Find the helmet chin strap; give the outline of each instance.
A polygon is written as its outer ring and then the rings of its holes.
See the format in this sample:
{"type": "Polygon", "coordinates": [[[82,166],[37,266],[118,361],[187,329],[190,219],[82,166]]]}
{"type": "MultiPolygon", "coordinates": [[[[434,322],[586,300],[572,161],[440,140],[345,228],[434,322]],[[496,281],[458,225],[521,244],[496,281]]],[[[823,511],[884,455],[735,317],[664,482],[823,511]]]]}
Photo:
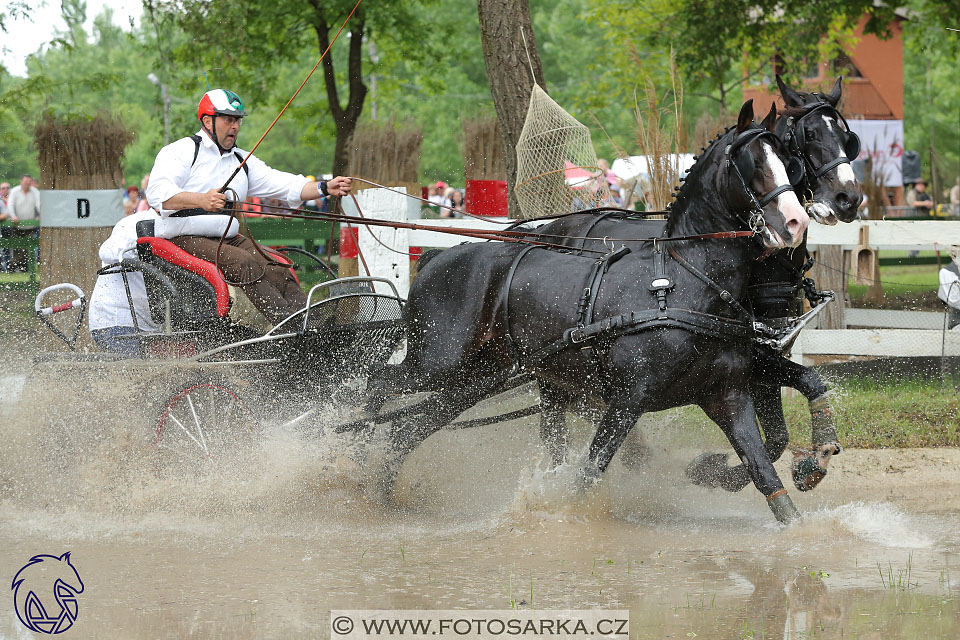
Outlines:
{"type": "Polygon", "coordinates": [[[229,151],[229,149],[224,148],[220,143],[216,134],[216,116],[212,114],[211,118],[212,122],[212,131],[209,129],[201,122],[203,130],[210,136],[218,148],[221,155],[229,151]]]}

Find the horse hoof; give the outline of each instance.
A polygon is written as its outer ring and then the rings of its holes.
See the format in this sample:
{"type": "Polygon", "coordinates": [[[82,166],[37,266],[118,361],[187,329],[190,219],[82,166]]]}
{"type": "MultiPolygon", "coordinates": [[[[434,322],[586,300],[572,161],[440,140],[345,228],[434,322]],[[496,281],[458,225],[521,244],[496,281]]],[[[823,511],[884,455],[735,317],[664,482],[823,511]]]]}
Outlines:
{"type": "Polygon", "coordinates": [[[794,457],[791,467],[793,481],[797,489],[801,491],[809,491],[815,488],[827,474],[827,465],[831,457],[840,451],[840,447],[835,443],[821,445],[814,450],[798,450],[794,453],[794,457]]]}
{"type": "Polygon", "coordinates": [[[587,463],[578,474],[574,483],[574,489],[576,493],[581,493],[585,492],[597,484],[599,481],[601,473],[598,467],[592,463],[587,463]]]}
{"type": "Polygon", "coordinates": [[[801,516],[786,491],[782,489],[767,498],[768,504],[776,519],[782,524],[786,525],[798,520],[801,516]]]}
{"type": "Polygon", "coordinates": [[[718,488],[723,485],[718,481],[722,473],[728,469],[727,460],[729,454],[719,453],[712,454],[708,453],[703,453],[693,460],[687,467],[684,474],[696,485],[711,488],[718,488]]]}

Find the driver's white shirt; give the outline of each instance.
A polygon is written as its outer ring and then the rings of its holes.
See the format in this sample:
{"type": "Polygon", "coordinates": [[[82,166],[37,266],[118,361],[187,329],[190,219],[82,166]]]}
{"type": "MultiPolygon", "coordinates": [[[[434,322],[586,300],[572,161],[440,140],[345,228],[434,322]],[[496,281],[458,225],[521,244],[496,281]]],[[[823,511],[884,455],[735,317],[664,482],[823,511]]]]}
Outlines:
{"type": "MultiPolygon", "coordinates": [[[[165,239],[183,235],[196,235],[219,237],[229,222],[232,228],[227,237],[235,236],[238,225],[235,219],[225,215],[203,215],[183,217],[169,217],[176,211],[162,209],[162,203],[182,192],[204,193],[214,189],[220,189],[240,164],[235,152],[243,159],[248,153],[236,147],[222,155],[211,138],[201,129],[198,133],[201,139],[199,150],[191,137],[180,139],[162,148],[156,157],[146,192],[147,202],[163,216],[156,224],[156,235],[165,239]],[[193,162],[195,150],[198,154],[193,162]]],[[[241,169],[231,181],[228,188],[236,192],[237,206],[249,196],[284,200],[291,207],[300,207],[302,188],[310,182],[303,176],[273,169],[252,155],[246,162],[250,174],[241,169]]],[[[233,194],[227,190],[228,201],[233,199],[233,194]]]]}
{"type": "MultiPolygon", "coordinates": [[[[122,274],[99,275],[89,302],[89,330],[94,330],[120,326],[132,328],[133,322],[122,274]]],[[[119,262],[125,258],[137,258],[135,249],[137,239],[136,224],[143,220],[156,219],[158,224],[160,220],[154,211],[148,210],[127,216],[117,223],[108,239],[100,246],[99,255],[103,267],[119,262]]],[[[138,272],[131,272],[127,275],[139,329],[143,332],[153,333],[159,331],[159,326],[154,322],[150,313],[143,276],[138,272]]]]}

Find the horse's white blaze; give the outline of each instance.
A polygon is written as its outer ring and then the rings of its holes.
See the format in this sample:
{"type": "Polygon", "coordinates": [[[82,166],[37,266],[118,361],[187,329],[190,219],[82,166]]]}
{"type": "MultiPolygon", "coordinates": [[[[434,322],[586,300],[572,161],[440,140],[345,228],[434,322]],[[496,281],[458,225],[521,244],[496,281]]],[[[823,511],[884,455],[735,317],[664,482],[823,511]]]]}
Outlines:
{"type": "MultiPolygon", "coordinates": [[[[856,178],[851,165],[848,161],[847,163],[842,163],[836,167],[837,175],[840,182],[846,185],[852,186],[856,184],[856,178]]],[[[826,124],[829,131],[833,132],[833,120],[825,115],[821,115],[826,124]]],[[[842,143],[838,143],[838,157],[846,153],[842,143]]],[[[850,162],[857,158],[849,158],[850,162]]],[[[838,140],[842,136],[837,136],[838,140]]]]}
{"type": "MultiPolygon", "coordinates": [[[[795,192],[791,190],[782,193],[776,197],[778,211],[784,218],[786,228],[792,235],[790,246],[798,246],[809,223],[809,217],[799,201],[795,192]]],[[[766,164],[771,170],[777,188],[789,184],[786,168],[769,143],[763,142],[762,146],[764,151],[766,164]]]]}

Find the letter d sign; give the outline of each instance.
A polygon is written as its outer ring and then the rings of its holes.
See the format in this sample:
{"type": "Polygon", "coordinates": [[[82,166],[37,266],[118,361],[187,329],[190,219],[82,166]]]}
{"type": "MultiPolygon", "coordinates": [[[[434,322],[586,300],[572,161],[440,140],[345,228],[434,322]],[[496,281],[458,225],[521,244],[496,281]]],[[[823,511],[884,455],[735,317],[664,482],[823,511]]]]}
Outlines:
{"type": "Polygon", "coordinates": [[[77,198],[77,219],[85,219],[90,217],[90,200],[83,198],[77,198]]]}

